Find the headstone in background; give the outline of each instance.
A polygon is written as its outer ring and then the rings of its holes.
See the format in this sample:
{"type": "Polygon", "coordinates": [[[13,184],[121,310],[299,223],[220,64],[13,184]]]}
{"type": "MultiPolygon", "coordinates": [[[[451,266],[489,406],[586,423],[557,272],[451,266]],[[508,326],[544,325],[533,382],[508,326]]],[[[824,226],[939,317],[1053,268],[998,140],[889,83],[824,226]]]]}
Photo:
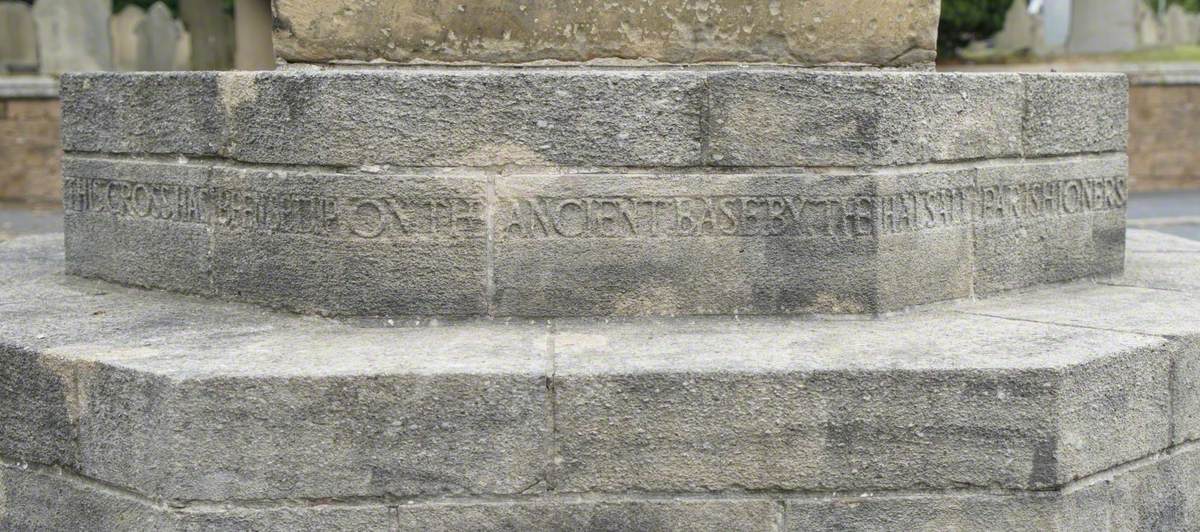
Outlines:
{"type": "Polygon", "coordinates": [[[1072,4],[1071,0],[1044,0],[1042,8],[1043,30],[1045,45],[1052,50],[1061,50],[1066,46],[1070,31],[1072,4]]]}
{"type": "Polygon", "coordinates": [[[191,38],[190,34],[186,29],[182,29],[175,49],[174,70],[191,70],[191,38]]]}
{"type": "Polygon", "coordinates": [[[111,0],[37,0],[32,10],[36,26],[41,72],[53,74],[76,71],[95,71],[112,70],[113,65],[109,29],[109,21],[112,9],[111,0]]]}
{"type": "Polygon", "coordinates": [[[1067,52],[1078,54],[1090,54],[1123,52],[1135,50],[1138,44],[1137,27],[1137,3],[1143,0],[1074,0],[1072,4],[1070,34],[1067,46],[1067,52]]]}
{"type": "Polygon", "coordinates": [[[7,71],[14,72],[29,72],[36,71],[38,63],[36,29],[30,7],[25,3],[5,1],[0,3],[0,73],[7,71]]]}
{"type": "Polygon", "coordinates": [[[994,49],[1010,52],[1029,50],[1027,51],[1037,52],[1044,48],[1042,29],[1042,23],[1039,17],[1030,14],[1028,5],[1025,0],[1014,0],[1006,15],[1003,29],[993,37],[994,49]]]}
{"type": "Polygon", "coordinates": [[[175,70],[176,48],[183,30],[180,23],[176,21],[168,7],[160,1],[153,4],[147,12],[145,19],[136,27],[136,33],[138,37],[138,51],[137,55],[139,70],[156,71],[175,70]]]}
{"type": "Polygon", "coordinates": [[[224,10],[224,3],[211,0],[179,0],[180,16],[184,25],[191,36],[191,68],[197,70],[228,70],[232,68],[235,43],[235,36],[233,20],[224,10]]]}
{"type": "Polygon", "coordinates": [[[1164,44],[1173,45],[1184,45],[1200,43],[1200,15],[1188,13],[1183,7],[1177,4],[1172,4],[1163,16],[1164,36],[1164,44]]]}
{"type": "Polygon", "coordinates": [[[117,14],[112,17],[110,24],[112,43],[113,62],[115,67],[120,70],[127,71],[139,70],[138,57],[139,42],[136,30],[147,15],[141,7],[132,4],[126,6],[117,14]]]}
{"type": "Polygon", "coordinates": [[[235,67],[240,70],[272,70],[275,64],[272,41],[272,29],[273,23],[271,11],[270,0],[235,0],[235,29],[236,36],[235,67]]]}
{"type": "Polygon", "coordinates": [[[1154,47],[1162,44],[1164,37],[1164,29],[1159,17],[1151,7],[1145,3],[1139,3],[1137,17],[1138,23],[1137,27],[1138,43],[1139,47],[1154,47]]]}

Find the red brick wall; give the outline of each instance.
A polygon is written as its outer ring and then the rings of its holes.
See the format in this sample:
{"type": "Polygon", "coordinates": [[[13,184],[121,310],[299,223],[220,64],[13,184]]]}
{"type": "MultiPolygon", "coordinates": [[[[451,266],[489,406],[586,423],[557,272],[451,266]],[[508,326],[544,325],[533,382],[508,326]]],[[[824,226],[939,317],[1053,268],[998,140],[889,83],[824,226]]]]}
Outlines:
{"type": "Polygon", "coordinates": [[[0,99],[0,200],[10,200],[41,203],[61,202],[62,191],[60,135],[59,130],[60,104],[57,99],[0,99]]]}
{"type": "Polygon", "coordinates": [[[1133,181],[1133,191],[1146,191],[1185,188],[1200,188],[1200,84],[1180,84],[1176,85],[1132,85],[1130,96],[1130,140],[1129,145],[1130,171],[1133,181]]]}

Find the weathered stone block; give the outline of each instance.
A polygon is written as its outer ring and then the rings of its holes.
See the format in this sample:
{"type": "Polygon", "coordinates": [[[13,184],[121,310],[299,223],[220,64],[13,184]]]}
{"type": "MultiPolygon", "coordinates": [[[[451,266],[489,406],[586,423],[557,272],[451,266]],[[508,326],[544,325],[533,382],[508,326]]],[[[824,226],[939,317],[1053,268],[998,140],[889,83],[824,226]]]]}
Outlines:
{"type": "Polygon", "coordinates": [[[587,325],[560,326],[554,337],[556,357],[557,447],[561,457],[554,476],[558,492],[681,491],[734,489],[823,491],[946,488],[961,486],[1037,489],[1055,486],[1113,464],[1132,460],[1169,445],[1167,362],[1162,341],[1120,334],[1103,338],[1076,329],[1017,322],[940,317],[884,323],[838,322],[794,324],[784,321],[752,322],[729,328],[717,322],[610,323],[601,330],[587,325]],[[1093,358],[1098,352],[1116,350],[1137,358],[1137,372],[1122,365],[1120,355],[1093,358]]]}
{"type": "Polygon", "coordinates": [[[65,150],[80,152],[215,155],[224,144],[226,115],[220,97],[219,74],[211,72],[192,73],[67,75],[62,78],[61,91],[63,102],[63,145],[65,150]]]}
{"type": "Polygon", "coordinates": [[[633,500],[620,501],[542,501],[491,503],[425,504],[403,505],[397,509],[400,530],[445,531],[477,530],[622,530],[663,531],[675,530],[714,531],[740,530],[761,531],[774,530],[777,522],[778,507],[773,501],[763,500],[709,499],[705,500],[653,499],[633,500]]]}
{"type": "Polygon", "coordinates": [[[108,488],[104,488],[90,479],[59,474],[18,464],[0,464],[0,493],[6,494],[5,504],[0,504],[0,528],[16,530],[111,530],[157,532],[232,532],[248,530],[264,531],[331,530],[385,531],[394,529],[395,521],[393,512],[383,505],[341,507],[326,505],[313,507],[237,508],[173,509],[108,488]]]}
{"type": "Polygon", "coordinates": [[[710,138],[705,162],[718,166],[880,166],[950,160],[1019,156],[1021,148],[1021,79],[1013,74],[978,75],[903,73],[829,73],[740,70],[713,74],[709,77],[711,110],[707,118],[710,138]]]}
{"type": "MultiPolygon", "coordinates": [[[[931,302],[1121,271],[1127,165],[1116,152],[1021,162],[1021,125],[1027,79],[1017,75],[942,75],[907,72],[821,73],[776,70],[417,70],[387,71],[68,76],[64,82],[67,147],[81,156],[195,153],[225,157],[210,164],[217,174],[203,194],[208,255],[210,290],[226,297],[303,311],[342,315],[499,315],[875,313],[931,302]],[[187,109],[165,95],[169,86],[188,96],[187,109]],[[199,123],[184,117],[210,111],[199,123]]],[[[97,266],[87,274],[146,286],[176,287],[153,279],[179,274],[129,271],[108,277],[97,266]]],[[[1111,84],[1106,76],[1066,78],[1084,86],[1111,84]]],[[[111,240],[136,229],[114,218],[111,240]]],[[[71,253],[71,261],[89,261],[85,253],[71,253]]],[[[1082,107],[1059,115],[1088,114],[1082,107]]]]}
{"type": "MultiPolygon", "coordinates": [[[[42,238],[0,244],[0,269],[17,281],[0,283],[0,335],[4,371],[11,371],[0,406],[18,413],[0,426],[0,454],[17,453],[35,463],[59,463],[85,487],[103,481],[101,494],[152,502],[153,511],[233,523],[323,523],[381,509],[393,496],[423,499],[392,514],[417,524],[475,518],[491,523],[670,523],[689,517],[726,527],[721,515],[756,517],[761,499],[841,502],[840,495],[895,490],[934,501],[903,512],[939,523],[975,523],[973,516],[941,517],[939,512],[983,512],[963,497],[1001,503],[998,516],[1031,515],[1025,490],[1071,495],[1187,453],[1194,364],[1187,363],[1200,323],[1192,312],[1200,292],[1192,287],[1174,291],[1088,284],[1024,293],[1016,306],[1010,297],[867,320],[809,321],[759,317],[615,321],[489,322],[391,327],[364,321],[348,323],[61,277],[60,243],[42,238]]],[[[1186,466],[1171,475],[1147,477],[1125,492],[1053,502],[1068,530],[1083,526],[1075,517],[1134,523],[1155,511],[1190,526],[1179,499],[1195,492],[1186,466]]],[[[0,519],[22,519],[30,505],[9,489],[0,519]]],[[[36,513],[44,519],[76,515],[76,510],[36,513]]],[[[888,505],[912,497],[882,493],[888,505]]],[[[869,510],[874,496],[849,500],[869,510]]]]}
{"type": "MultiPolygon", "coordinates": [[[[0,427],[0,455],[9,459],[73,466],[78,465],[77,426],[79,412],[73,403],[78,391],[74,377],[75,369],[71,362],[43,356],[22,346],[5,342],[0,345],[0,427]]],[[[0,316],[13,320],[17,317],[1,311],[0,316]]],[[[0,508],[4,500],[0,497],[0,508]]]]}
{"type": "Polygon", "coordinates": [[[68,273],[87,277],[97,277],[120,283],[200,294],[211,294],[212,251],[210,245],[210,227],[204,223],[208,215],[204,196],[211,169],[209,165],[106,160],[66,157],[64,171],[64,203],[68,273]]]}
{"type": "Polygon", "coordinates": [[[1124,155],[1111,155],[1095,159],[1029,163],[1003,167],[981,167],[977,178],[981,217],[975,228],[976,293],[987,294],[1033,284],[1048,283],[1121,272],[1124,255],[1124,212],[1128,197],[1127,166],[1124,155]]]}
{"type": "Polygon", "coordinates": [[[465,3],[443,0],[428,2],[404,1],[383,6],[337,1],[285,0],[275,3],[275,48],[284,59],[295,62],[326,62],[337,60],[458,63],[463,62],[518,63],[537,61],[638,61],[674,63],[719,62],[761,62],[811,65],[837,63],[897,66],[928,65],[934,57],[940,3],[931,0],[843,1],[824,0],[801,2],[721,0],[697,4],[680,0],[625,1],[602,5],[585,0],[553,0],[524,5],[494,0],[465,3]]]}
{"type": "Polygon", "coordinates": [[[588,175],[555,177],[521,176],[498,179],[495,230],[495,296],[498,315],[604,315],[839,312],[868,312],[876,308],[873,296],[877,254],[869,212],[857,200],[867,201],[872,188],[871,176],[847,176],[836,181],[817,174],[789,175],[760,174],[707,176],[588,175]]]}
{"type": "Polygon", "coordinates": [[[221,296],[312,312],[351,315],[476,315],[488,313],[487,184],[485,178],[370,174],[329,174],[237,169],[218,167],[208,193],[215,197],[211,223],[214,290],[221,296]]]}
{"type": "Polygon", "coordinates": [[[225,104],[231,108],[231,157],[250,162],[351,166],[386,164],[417,166],[495,166],[509,164],[542,165],[684,166],[699,164],[703,78],[691,72],[631,71],[470,71],[285,73],[228,75],[222,80],[230,86],[225,104]]]}
{"type": "Polygon", "coordinates": [[[1033,156],[1096,152],[1125,152],[1127,143],[1129,122],[1128,117],[1129,83],[1126,76],[1113,74],[1020,74],[1025,90],[1024,131],[1024,155],[1033,156]]]}

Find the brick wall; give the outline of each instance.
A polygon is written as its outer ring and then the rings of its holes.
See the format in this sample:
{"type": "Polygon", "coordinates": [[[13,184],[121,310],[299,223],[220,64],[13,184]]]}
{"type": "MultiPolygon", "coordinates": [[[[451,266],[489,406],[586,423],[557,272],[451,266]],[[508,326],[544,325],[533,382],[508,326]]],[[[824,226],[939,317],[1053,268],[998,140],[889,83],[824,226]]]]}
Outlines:
{"type": "Polygon", "coordinates": [[[1132,84],[1130,96],[1130,139],[1129,146],[1130,169],[1134,191],[1147,191],[1186,188],[1200,188],[1200,78],[1193,84],[1132,84]]]}
{"type": "Polygon", "coordinates": [[[0,200],[19,201],[41,203],[60,202],[62,193],[61,162],[61,149],[59,128],[60,104],[58,98],[0,98],[0,200]]]}

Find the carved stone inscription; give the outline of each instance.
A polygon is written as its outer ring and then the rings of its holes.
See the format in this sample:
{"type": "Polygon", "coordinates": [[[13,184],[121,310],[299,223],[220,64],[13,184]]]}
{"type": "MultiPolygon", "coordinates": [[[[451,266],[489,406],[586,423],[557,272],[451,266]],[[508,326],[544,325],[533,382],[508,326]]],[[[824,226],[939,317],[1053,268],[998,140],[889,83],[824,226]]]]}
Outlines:
{"type": "MultiPolygon", "coordinates": [[[[989,221],[1032,219],[1124,208],[1128,191],[1124,176],[1001,185],[955,187],[878,196],[730,195],[563,197],[501,197],[494,207],[494,236],[498,239],[595,238],[792,237],[854,238],[928,230],[989,221]]],[[[484,238],[487,229],[487,204],[482,197],[425,196],[344,196],[250,191],[219,187],[150,183],[116,179],[66,178],[64,204],[69,212],[107,213],[124,218],[202,224],[229,229],[288,234],[337,235],[366,239],[410,237],[449,238],[484,238]]]]}
{"type": "Polygon", "coordinates": [[[247,191],[220,187],[179,185],[90,178],[66,178],[64,185],[64,208],[70,212],[108,213],[119,217],[202,224],[223,228],[285,234],[348,235],[368,239],[387,237],[423,236],[445,238],[484,237],[486,229],[484,202],[482,198],[459,197],[393,196],[365,197],[247,191]]]}
{"type": "Polygon", "coordinates": [[[498,199],[495,228],[498,238],[518,239],[541,238],[708,237],[720,236],[765,237],[780,236],[850,238],[928,230],[992,220],[1017,220],[1124,208],[1127,192],[1125,178],[1112,177],[1004,185],[957,187],[879,196],[824,197],[782,196],[543,197],[529,198],[511,197],[498,199]]]}

